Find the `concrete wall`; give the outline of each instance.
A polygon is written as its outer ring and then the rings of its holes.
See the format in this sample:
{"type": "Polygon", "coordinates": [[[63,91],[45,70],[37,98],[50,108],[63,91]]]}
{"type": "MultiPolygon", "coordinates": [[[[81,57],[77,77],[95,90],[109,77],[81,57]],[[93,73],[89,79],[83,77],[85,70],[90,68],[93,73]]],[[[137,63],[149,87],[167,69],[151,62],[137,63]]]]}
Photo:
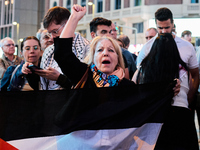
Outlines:
{"type": "Polygon", "coordinates": [[[145,0],[145,5],[151,5],[164,4],[182,4],[182,0],[145,0]]]}
{"type": "MultiPolygon", "coordinates": [[[[44,15],[44,1],[42,0],[15,0],[14,18],[14,22],[15,21],[19,23],[19,38],[23,38],[29,36],[35,36],[37,31],[40,27],[40,24],[44,15]]],[[[14,35],[13,37],[16,43],[17,43],[17,32],[15,27],[14,30],[14,35]]]]}

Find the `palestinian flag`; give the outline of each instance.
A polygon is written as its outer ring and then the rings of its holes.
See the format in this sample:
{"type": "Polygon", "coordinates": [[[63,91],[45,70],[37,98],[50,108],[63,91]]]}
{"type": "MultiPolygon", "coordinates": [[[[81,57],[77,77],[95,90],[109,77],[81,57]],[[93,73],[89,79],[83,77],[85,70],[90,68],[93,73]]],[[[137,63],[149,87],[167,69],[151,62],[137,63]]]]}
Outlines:
{"type": "Polygon", "coordinates": [[[74,90],[51,91],[9,92],[0,92],[0,150],[7,149],[6,146],[10,147],[10,150],[14,149],[27,150],[58,150],[91,150],[95,149],[102,150],[118,149],[127,150],[129,149],[134,150],[145,150],[154,149],[155,144],[162,126],[167,110],[170,105],[174,93],[172,89],[176,83],[155,83],[153,84],[135,85],[122,87],[102,88],[89,88],[74,90]]]}

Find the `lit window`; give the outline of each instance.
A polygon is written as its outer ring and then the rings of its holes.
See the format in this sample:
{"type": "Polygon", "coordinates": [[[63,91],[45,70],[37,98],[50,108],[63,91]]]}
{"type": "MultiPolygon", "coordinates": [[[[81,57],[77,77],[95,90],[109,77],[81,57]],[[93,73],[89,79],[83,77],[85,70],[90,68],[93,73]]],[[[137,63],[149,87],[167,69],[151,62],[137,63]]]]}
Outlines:
{"type": "Polygon", "coordinates": [[[5,37],[7,37],[7,26],[5,29],[5,37]]]}
{"type": "Polygon", "coordinates": [[[121,9],[121,0],[115,0],[115,9],[121,9]]]}
{"type": "Polygon", "coordinates": [[[66,4],[66,8],[71,12],[71,0],[67,0],[66,4]]]}
{"type": "MultiPolygon", "coordinates": [[[[132,26],[132,27],[137,29],[137,33],[143,33],[143,22],[139,23],[134,23],[132,26]]],[[[134,29],[132,33],[135,34],[135,30],[134,29]]]]}
{"type": "Polygon", "coordinates": [[[199,3],[199,0],[191,0],[191,3],[199,3]]]}
{"type": "Polygon", "coordinates": [[[97,12],[102,12],[103,10],[103,0],[97,0],[97,12]]]}
{"type": "Polygon", "coordinates": [[[135,0],[134,6],[141,6],[141,0],[135,0]]]}
{"type": "Polygon", "coordinates": [[[1,28],[1,39],[5,38],[4,37],[4,28],[1,28]]]}
{"type": "Polygon", "coordinates": [[[9,37],[12,37],[12,27],[9,27],[9,37]]]}
{"type": "Polygon", "coordinates": [[[82,7],[86,6],[86,0],[81,0],[81,5],[82,7]]]}
{"type": "MultiPolygon", "coordinates": [[[[0,32],[0,39],[2,39],[6,37],[14,38],[12,37],[12,33],[13,27],[14,27],[12,23],[13,21],[13,0],[0,0],[0,27],[1,25],[0,32]],[[3,27],[2,26],[2,25],[7,25],[3,27]]],[[[1,53],[0,55],[1,57],[1,53]]],[[[14,33],[15,35],[15,32],[14,33]]]]}

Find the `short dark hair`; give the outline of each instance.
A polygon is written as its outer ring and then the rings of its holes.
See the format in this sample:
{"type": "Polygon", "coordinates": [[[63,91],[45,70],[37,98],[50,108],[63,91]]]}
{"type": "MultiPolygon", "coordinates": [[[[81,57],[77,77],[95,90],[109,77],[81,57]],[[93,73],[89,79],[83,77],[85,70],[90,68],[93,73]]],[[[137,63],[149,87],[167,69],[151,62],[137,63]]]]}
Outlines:
{"type": "Polygon", "coordinates": [[[173,14],[172,13],[168,8],[164,7],[159,9],[155,12],[155,22],[157,20],[161,21],[165,21],[169,19],[171,20],[171,23],[173,23],[173,14]]]}
{"type": "Polygon", "coordinates": [[[50,8],[46,14],[43,19],[43,24],[44,28],[47,28],[53,21],[56,25],[60,24],[64,23],[63,22],[68,20],[71,14],[69,10],[63,7],[57,6],[50,8]]]}
{"type": "Polygon", "coordinates": [[[23,50],[24,42],[28,40],[33,39],[37,41],[39,46],[40,46],[40,50],[41,49],[41,45],[39,40],[37,40],[39,39],[34,36],[27,36],[29,37],[25,37],[21,43],[21,53],[23,50]]]}
{"type": "Polygon", "coordinates": [[[176,27],[175,23],[173,29],[172,27],[172,32],[176,32],[176,27]]]}
{"type": "Polygon", "coordinates": [[[192,34],[191,31],[187,30],[186,30],[182,32],[181,37],[184,37],[186,35],[191,35],[192,34]]]}
{"type": "Polygon", "coordinates": [[[125,48],[125,44],[122,39],[118,38],[117,37],[117,41],[121,42],[122,44],[122,48],[125,48]]]}
{"type": "Polygon", "coordinates": [[[121,35],[117,38],[121,40],[122,40],[125,45],[126,48],[130,43],[130,40],[128,36],[126,35],[121,35]]]}
{"type": "Polygon", "coordinates": [[[102,25],[111,26],[112,22],[109,20],[101,17],[97,17],[93,19],[90,23],[90,32],[95,32],[96,34],[97,28],[98,25],[102,25]]]}

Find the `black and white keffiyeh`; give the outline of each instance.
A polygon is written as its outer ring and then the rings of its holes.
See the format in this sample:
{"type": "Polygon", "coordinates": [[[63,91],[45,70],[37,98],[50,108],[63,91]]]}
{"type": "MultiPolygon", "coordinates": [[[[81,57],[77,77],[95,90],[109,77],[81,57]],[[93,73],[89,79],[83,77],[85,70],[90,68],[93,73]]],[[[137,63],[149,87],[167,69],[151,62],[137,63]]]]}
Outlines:
{"type": "MultiPolygon", "coordinates": [[[[73,40],[72,46],[72,50],[73,52],[80,61],[83,61],[86,56],[87,52],[87,49],[85,49],[85,46],[89,44],[89,41],[82,37],[79,33],[75,33],[75,36],[73,40]]],[[[54,44],[45,49],[45,50],[43,54],[40,66],[41,68],[46,69],[49,67],[51,67],[55,69],[61,73],[63,74],[60,67],[59,67],[57,62],[54,59],[54,44]]],[[[48,80],[46,78],[40,77],[41,83],[41,90],[55,90],[62,89],[60,85],[56,84],[56,81],[48,80]]]]}

